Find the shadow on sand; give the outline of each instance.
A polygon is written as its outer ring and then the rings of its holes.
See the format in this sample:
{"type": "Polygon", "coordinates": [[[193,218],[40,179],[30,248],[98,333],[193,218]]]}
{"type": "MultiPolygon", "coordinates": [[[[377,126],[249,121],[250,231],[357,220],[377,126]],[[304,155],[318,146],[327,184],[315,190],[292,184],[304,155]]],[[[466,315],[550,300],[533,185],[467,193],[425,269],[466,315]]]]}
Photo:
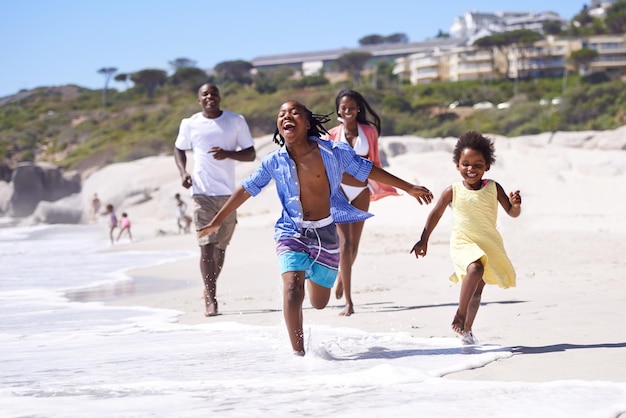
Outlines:
{"type": "Polygon", "coordinates": [[[566,343],[543,346],[532,347],[526,346],[520,346],[510,347],[514,355],[525,354],[539,354],[569,351],[567,350],[584,349],[609,348],[626,348],[626,342],[622,342],[620,343],[611,343],[589,344],[570,344],[566,343]]]}

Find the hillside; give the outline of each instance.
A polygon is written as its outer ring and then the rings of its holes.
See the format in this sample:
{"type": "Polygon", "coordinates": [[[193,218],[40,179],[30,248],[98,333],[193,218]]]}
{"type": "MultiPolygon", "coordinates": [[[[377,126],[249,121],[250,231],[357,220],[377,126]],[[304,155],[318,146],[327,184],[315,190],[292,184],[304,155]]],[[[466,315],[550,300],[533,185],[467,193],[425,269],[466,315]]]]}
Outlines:
{"type": "MultiPolygon", "coordinates": [[[[129,161],[148,156],[171,153],[181,119],[199,110],[194,88],[167,83],[157,89],[152,99],[140,88],[131,88],[123,92],[108,89],[107,106],[103,108],[103,91],[86,89],[71,85],[34,89],[0,99],[0,163],[9,168],[22,161],[46,161],[72,170],[87,171],[115,162],[129,161]]],[[[383,135],[414,135],[426,138],[456,136],[469,129],[508,136],[526,135],[551,131],[599,130],[612,129],[626,124],[626,90],[620,80],[594,82],[570,76],[564,92],[562,79],[538,79],[519,81],[516,88],[512,80],[441,83],[417,86],[400,86],[390,83],[371,89],[371,81],[366,79],[356,89],[363,93],[383,119],[383,135]],[[510,107],[479,110],[467,106],[450,109],[448,105],[454,101],[508,103],[510,107]]],[[[300,100],[316,113],[328,114],[334,112],[334,98],[339,89],[350,86],[343,82],[335,84],[326,83],[315,87],[287,88],[261,95],[253,86],[234,84],[221,85],[222,107],[241,113],[245,116],[255,137],[274,133],[276,112],[281,103],[290,99],[300,100]]]]}

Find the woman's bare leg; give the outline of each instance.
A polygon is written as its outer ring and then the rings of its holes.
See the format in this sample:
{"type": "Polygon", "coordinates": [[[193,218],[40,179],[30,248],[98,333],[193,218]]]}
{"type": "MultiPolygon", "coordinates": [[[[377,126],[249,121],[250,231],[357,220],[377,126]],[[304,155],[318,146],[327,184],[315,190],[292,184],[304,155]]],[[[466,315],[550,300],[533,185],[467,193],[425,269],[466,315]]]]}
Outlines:
{"type": "Polygon", "coordinates": [[[465,329],[466,320],[468,317],[468,309],[471,301],[480,283],[484,283],[482,280],[484,270],[483,266],[478,260],[468,265],[466,277],[462,281],[458,308],[452,323],[452,330],[461,335],[465,331],[470,331],[465,329]]]}
{"type": "MultiPolygon", "coordinates": [[[[352,272],[352,268],[357,257],[360,241],[364,227],[365,221],[338,225],[338,233],[340,240],[340,258],[339,271],[336,293],[336,298],[341,298],[341,295],[345,296],[345,306],[339,315],[344,316],[351,316],[354,312],[354,306],[351,295],[352,272]]],[[[369,189],[365,189],[352,201],[352,205],[361,210],[368,211],[370,199],[369,193],[369,189]]]]}
{"type": "Polygon", "coordinates": [[[283,312],[288,334],[294,353],[302,356],[305,354],[303,332],[303,319],[302,308],[305,291],[304,287],[305,275],[304,271],[287,272],[282,274],[283,282],[283,312]]]}

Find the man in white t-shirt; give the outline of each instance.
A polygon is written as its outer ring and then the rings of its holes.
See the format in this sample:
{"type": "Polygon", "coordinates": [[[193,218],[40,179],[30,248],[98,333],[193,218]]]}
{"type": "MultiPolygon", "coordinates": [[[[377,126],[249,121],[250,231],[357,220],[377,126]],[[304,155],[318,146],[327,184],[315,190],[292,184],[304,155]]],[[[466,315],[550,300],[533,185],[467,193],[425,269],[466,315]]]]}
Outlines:
{"type": "MultiPolygon", "coordinates": [[[[220,108],[221,99],[218,87],[210,82],[201,86],[198,91],[198,102],[203,110],[182,120],[175,144],[174,153],[176,164],[180,173],[183,188],[191,189],[191,195],[194,202],[194,211],[193,216],[196,229],[209,223],[235,189],[235,161],[253,161],[256,155],[253,139],[244,116],[220,108]],[[190,175],[186,169],[187,158],[186,151],[191,151],[193,155],[193,171],[190,175]]],[[[205,316],[214,316],[218,314],[218,306],[216,298],[216,283],[224,262],[226,248],[230,241],[236,225],[236,213],[222,224],[218,232],[197,239],[201,250],[200,268],[204,284],[205,316]]]]}

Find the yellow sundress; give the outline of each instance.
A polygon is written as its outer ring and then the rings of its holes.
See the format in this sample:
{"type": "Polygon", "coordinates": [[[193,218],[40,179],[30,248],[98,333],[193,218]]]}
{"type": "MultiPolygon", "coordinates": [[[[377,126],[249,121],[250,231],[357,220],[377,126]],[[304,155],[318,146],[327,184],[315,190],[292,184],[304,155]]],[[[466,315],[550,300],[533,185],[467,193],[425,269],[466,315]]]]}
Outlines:
{"type": "Polygon", "coordinates": [[[479,190],[470,190],[464,187],[462,181],[453,184],[453,195],[451,205],[454,221],[450,242],[450,250],[455,272],[449,279],[455,282],[462,280],[466,275],[467,266],[476,260],[480,260],[484,267],[484,274],[483,279],[486,284],[495,284],[502,288],[514,287],[516,283],[516,273],[506,253],[501,235],[496,228],[498,209],[497,189],[496,184],[493,180],[484,180],[487,184],[479,190]]]}

